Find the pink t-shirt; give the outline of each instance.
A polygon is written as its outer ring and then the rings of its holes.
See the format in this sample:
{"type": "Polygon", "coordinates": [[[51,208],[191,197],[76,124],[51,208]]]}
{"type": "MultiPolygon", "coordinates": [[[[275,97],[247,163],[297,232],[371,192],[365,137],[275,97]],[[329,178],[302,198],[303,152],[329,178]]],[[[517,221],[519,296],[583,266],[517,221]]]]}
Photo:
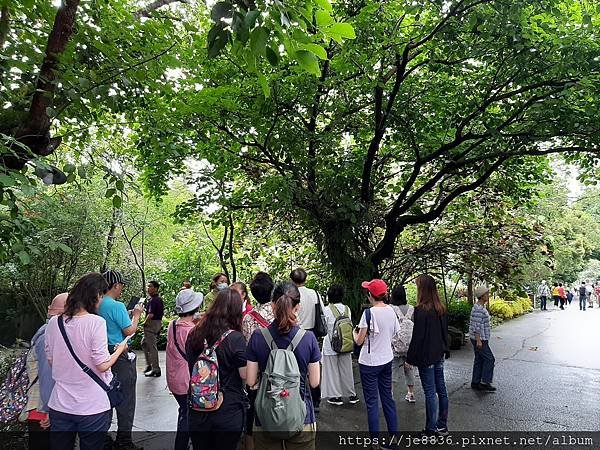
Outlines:
{"type": "MultiPolygon", "coordinates": [[[[66,345],[58,326],[57,315],[50,319],[45,332],[45,342],[46,354],[52,365],[52,378],[56,382],[49,401],[49,408],[61,412],[78,415],[89,415],[101,413],[110,409],[110,403],[106,392],[82,370],[73,358],[66,345]]],[[[110,356],[108,351],[106,322],[102,317],[92,314],[71,317],[64,322],[66,333],[75,353],[82,362],[90,368],[103,380],[108,384],[113,379],[110,369],[104,373],[97,371],[96,366],[109,360],[110,356]]]]}
{"type": "MultiPolygon", "coordinates": [[[[168,325],[167,336],[166,357],[167,385],[169,389],[173,394],[180,395],[188,394],[190,376],[188,364],[176,347],[173,339],[172,322],[168,325]]],[[[184,322],[178,319],[176,328],[177,336],[177,342],[181,350],[185,353],[186,340],[188,335],[195,325],[193,322],[184,322]]]]}

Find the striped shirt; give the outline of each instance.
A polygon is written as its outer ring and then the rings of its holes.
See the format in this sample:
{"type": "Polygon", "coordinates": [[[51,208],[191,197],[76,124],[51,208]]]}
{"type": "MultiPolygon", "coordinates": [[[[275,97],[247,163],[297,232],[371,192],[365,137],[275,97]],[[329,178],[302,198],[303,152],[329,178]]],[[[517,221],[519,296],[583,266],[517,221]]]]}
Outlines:
{"type": "Polygon", "coordinates": [[[469,329],[469,334],[471,339],[476,339],[475,333],[479,333],[481,341],[487,341],[490,339],[491,331],[490,317],[489,313],[485,307],[477,303],[476,302],[473,306],[471,313],[469,329]]]}

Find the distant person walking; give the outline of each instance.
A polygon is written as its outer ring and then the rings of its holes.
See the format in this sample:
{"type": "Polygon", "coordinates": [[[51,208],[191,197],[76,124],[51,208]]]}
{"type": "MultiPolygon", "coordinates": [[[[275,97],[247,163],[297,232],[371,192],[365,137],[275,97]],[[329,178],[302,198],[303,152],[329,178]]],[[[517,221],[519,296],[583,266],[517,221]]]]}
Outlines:
{"type": "Polygon", "coordinates": [[[560,296],[558,282],[554,282],[553,284],[552,293],[552,297],[554,305],[554,307],[558,307],[560,299],[560,296]]]}
{"type": "Polygon", "coordinates": [[[569,288],[567,291],[567,301],[569,306],[571,305],[574,295],[574,290],[573,288],[569,288]]]}
{"type": "Polygon", "coordinates": [[[120,355],[127,352],[127,343],[121,343],[115,346],[112,355],[108,352],[106,323],[104,319],[95,313],[103,294],[108,286],[104,278],[98,273],[90,273],[79,279],[69,293],[63,314],[51,318],[46,329],[46,355],[52,367],[52,377],[55,383],[48,405],[49,409],[51,436],[50,441],[52,450],[73,450],[77,434],[79,438],[79,446],[81,450],[96,450],[102,448],[111,422],[111,411],[109,398],[106,391],[78,363],[69,349],[69,344],[75,356],[106,385],[110,384],[113,376],[110,369],[116,364],[120,355]]]}
{"type": "Polygon", "coordinates": [[[164,313],[164,304],[159,294],[160,284],[156,281],[150,281],[147,286],[147,292],[150,298],[146,306],[146,317],[143,328],[144,334],[141,345],[145,355],[146,367],[144,374],[147,377],[161,377],[161,372],[158,353],[157,342],[162,326],[162,320],[164,313]]]}
{"type": "Polygon", "coordinates": [[[586,310],[587,300],[587,292],[586,285],[584,281],[582,281],[580,286],[579,289],[579,309],[584,311],[586,310]]]}
{"type": "Polygon", "coordinates": [[[392,348],[392,339],[399,330],[399,323],[393,308],[384,302],[387,296],[388,290],[387,284],[382,279],[375,279],[362,282],[361,286],[367,290],[367,297],[371,307],[365,310],[362,315],[359,323],[355,329],[353,335],[356,344],[362,346],[358,362],[364,398],[367,409],[369,433],[374,437],[379,435],[379,400],[380,398],[389,434],[393,436],[398,433],[398,423],[396,405],[392,393],[392,366],[394,359],[392,348]]]}
{"type": "Polygon", "coordinates": [[[566,302],[566,295],[565,290],[562,283],[559,283],[558,291],[560,300],[560,309],[563,310],[564,310],[564,306],[566,302]]]}
{"type": "Polygon", "coordinates": [[[177,429],[174,450],[187,450],[189,442],[188,413],[188,395],[190,375],[187,357],[185,351],[188,334],[194,327],[194,316],[198,311],[203,301],[203,295],[188,288],[180,291],[177,295],[175,301],[176,305],[175,309],[179,318],[170,323],[167,330],[166,365],[167,386],[179,405],[178,412],[177,429]]]}
{"type": "MultiPolygon", "coordinates": [[[[321,303],[321,309],[325,309],[319,294],[315,290],[305,287],[307,276],[306,271],[302,268],[295,268],[290,274],[290,279],[296,286],[300,294],[300,309],[298,313],[298,325],[304,329],[313,332],[315,327],[316,314],[316,307],[317,303],[321,303]]],[[[314,387],[311,386],[311,394],[315,411],[318,415],[319,414],[321,395],[321,385],[314,387]]]]}
{"type": "Polygon", "coordinates": [[[491,328],[490,315],[486,307],[489,300],[489,288],[486,286],[478,286],[475,290],[474,294],[478,300],[473,306],[470,317],[469,332],[471,342],[474,352],[474,359],[471,388],[478,390],[492,392],[497,390],[492,384],[495,360],[494,356],[489,346],[489,342],[491,334],[491,328]]]}
{"type": "Polygon", "coordinates": [[[426,401],[426,425],[424,435],[448,435],[448,426],[447,428],[449,402],[444,377],[444,358],[448,351],[448,341],[447,311],[440,300],[435,281],[430,275],[421,275],[416,279],[417,291],[417,304],[414,315],[414,326],[412,339],[407,355],[407,363],[418,368],[422,386],[426,401]]]}
{"type": "Polygon", "coordinates": [[[30,449],[45,450],[50,449],[50,427],[48,403],[55,383],[52,377],[52,368],[45,354],[46,343],[45,334],[48,322],[53,317],[64,313],[68,292],[56,295],[48,307],[46,323],[40,327],[31,340],[31,350],[27,358],[27,372],[31,385],[28,391],[28,400],[19,420],[27,420],[28,428],[28,441],[30,449]]]}
{"type": "MultiPolygon", "coordinates": [[[[125,337],[133,335],[136,331],[143,308],[137,304],[132,312],[133,320],[129,315],[126,306],[118,300],[121,296],[125,282],[121,273],[115,270],[109,270],[102,275],[108,284],[108,289],[98,308],[98,315],[104,318],[108,337],[108,351],[113,353],[119,344],[123,341],[125,337]]],[[[132,441],[132,432],[136,403],[136,387],[137,375],[135,354],[131,353],[131,359],[128,351],[123,351],[112,368],[119,380],[125,397],[123,402],[115,408],[117,416],[117,436],[115,444],[116,448],[130,450],[138,448],[132,441]]],[[[112,409],[109,416],[112,422],[112,409]]]]}
{"type": "Polygon", "coordinates": [[[352,328],[350,308],[343,303],[345,292],[343,286],[334,284],[327,291],[328,307],[324,309],[328,332],[323,341],[322,352],[322,396],[327,399],[328,403],[335,405],[343,405],[343,399],[347,398],[350,404],[358,403],[359,399],[356,395],[352,365],[352,345],[346,353],[337,352],[332,346],[332,336],[334,332],[334,327],[337,318],[345,316],[348,320],[347,330],[349,334],[350,344],[352,344],[352,328]]]}
{"type": "MultiPolygon", "coordinates": [[[[414,392],[414,386],[415,380],[413,367],[406,363],[407,352],[412,338],[412,331],[409,336],[406,336],[400,344],[407,349],[398,352],[394,351],[394,355],[397,360],[398,368],[403,370],[407,389],[405,400],[410,403],[415,403],[414,392]]],[[[390,303],[396,314],[399,320],[401,331],[404,327],[403,323],[405,320],[411,322],[414,329],[414,307],[407,304],[406,293],[404,286],[400,285],[392,290],[390,303]]]]}
{"type": "Polygon", "coordinates": [[[540,300],[540,309],[543,310],[547,310],[547,301],[551,294],[549,287],[546,280],[543,280],[539,286],[538,289],[538,296],[540,300]]]}

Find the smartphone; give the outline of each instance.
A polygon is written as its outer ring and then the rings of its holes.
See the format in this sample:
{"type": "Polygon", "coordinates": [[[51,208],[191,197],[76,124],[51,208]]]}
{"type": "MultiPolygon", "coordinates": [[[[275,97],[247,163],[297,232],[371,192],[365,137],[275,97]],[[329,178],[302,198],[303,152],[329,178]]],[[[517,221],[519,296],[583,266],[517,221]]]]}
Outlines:
{"type": "Polygon", "coordinates": [[[125,337],[121,343],[122,344],[128,344],[131,339],[135,334],[135,333],[129,336],[125,337]]]}
{"type": "Polygon", "coordinates": [[[127,308],[129,311],[133,310],[136,305],[142,302],[144,300],[137,296],[132,296],[128,304],[127,308]]]}

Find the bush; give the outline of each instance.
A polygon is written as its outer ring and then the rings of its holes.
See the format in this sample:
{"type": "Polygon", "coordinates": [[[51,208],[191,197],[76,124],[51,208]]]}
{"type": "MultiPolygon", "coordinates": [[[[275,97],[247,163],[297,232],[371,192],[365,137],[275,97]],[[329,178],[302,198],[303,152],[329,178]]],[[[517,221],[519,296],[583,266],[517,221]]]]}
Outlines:
{"type": "Polygon", "coordinates": [[[514,315],[511,305],[502,299],[498,298],[490,301],[489,307],[489,311],[492,316],[498,317],[504,320],[512,319],[514,315]]]}
{"type": "Polygon", "coordinates": [[[459,329],[465,333],[468,332],[470,317],[472,306],[468,301],[455,300],[450,302],[448,306],[448,325],[453,326],[459,329]]]}
{"type": "Polygon", "coordinates": [[[518,301],[514,301],[509,303],[513,313],[513,317],[514,317],[522,315],[524,311],[523,310],[522,304],[518,301]]]}
{"type": "Polygon", "coordinates": [[[530,312],[533,311],[533,307],[531,301],[528,297],[522,297],[517,300],[520,303],[524,313],[530,312]]]}

